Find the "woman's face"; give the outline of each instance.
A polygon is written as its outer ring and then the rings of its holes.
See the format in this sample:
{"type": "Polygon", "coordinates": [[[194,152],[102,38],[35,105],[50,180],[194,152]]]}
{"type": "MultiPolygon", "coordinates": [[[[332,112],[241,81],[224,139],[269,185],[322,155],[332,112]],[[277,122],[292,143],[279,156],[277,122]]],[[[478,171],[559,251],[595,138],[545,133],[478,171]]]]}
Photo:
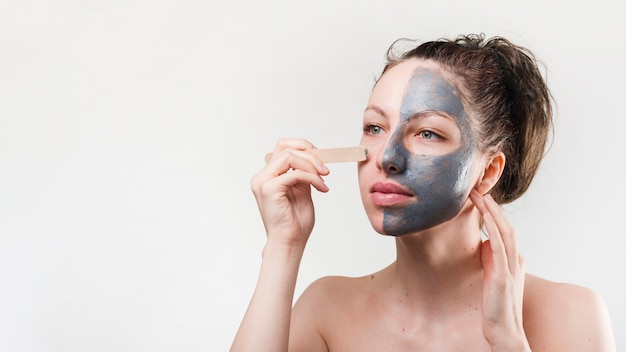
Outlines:
{"type": "Polygon", "coordinates": [[[472,185],[472,168],[476,143],[468,115],[462,103],[460,92],[455,81],[434,62],[412,59],[401,63],[388,70],[378,81],[372,93],[364,114],[363,124],[364,128],[361,144],[368,148],[368,159],[359,164],[359,180],[362,199],[369,218],[374,228],[382,234],[397,236],[418,232],[434,227],[455,217],[465,203],[472,185]]]}

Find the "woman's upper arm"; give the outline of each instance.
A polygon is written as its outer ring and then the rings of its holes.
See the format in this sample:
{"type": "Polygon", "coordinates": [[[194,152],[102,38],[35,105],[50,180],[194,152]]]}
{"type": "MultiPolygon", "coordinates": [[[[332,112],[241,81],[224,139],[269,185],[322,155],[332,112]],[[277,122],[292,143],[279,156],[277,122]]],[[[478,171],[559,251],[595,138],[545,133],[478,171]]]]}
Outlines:
{"type": "Polygon", "coordinates": [[[575,293],[572,294],[572,301],[570,305],[571,318],[567,324],[570,329],[570,337],[573,342],[577,340],[577,343],[572,343],[572,348],[578,348],[569,351],[605,351],[610,352],[616,351],[616,347],[609,313],[606,305],[603,299],[596,293],[590,289],[579,287],[574,287],[575,293]]]}
{"type": "Polygon", "coordinates": [[[296,303],[292,311],[289,342],[289,352],[327,352],[328,348],[323,336],[322,331],[324,326],[325,316],[327,309],[327,291],[325,286],[328,284],[327,279],[320,279],[311,284],[302,294],[296,303]]]}
{"type": "Polygon", "coordinates": [[[571,352],[582,351],[613,352],[617,350],[607,306],[601,297],[593,291],[587,288],[569,284],[554,284],[551,289],[535,292],[533,305],[534,317],[528,322],[527,333],[533,351],[564,351],[571,352]]]}

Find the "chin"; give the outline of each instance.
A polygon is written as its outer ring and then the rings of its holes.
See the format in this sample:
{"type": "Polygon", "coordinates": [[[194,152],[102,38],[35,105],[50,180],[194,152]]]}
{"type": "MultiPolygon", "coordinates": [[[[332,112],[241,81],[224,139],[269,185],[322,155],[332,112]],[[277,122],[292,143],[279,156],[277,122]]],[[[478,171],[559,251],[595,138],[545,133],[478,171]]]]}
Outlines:
{"type": "Polygon", "coordinates": [[[370,223],[373,229],[378,233],[382,235],[386,235],[383,230],[383,227],[382,222],[379,221],[379,222],[370,221],[370,223]]]}
{"type": "MultiPolygon", "coordinates": [[[[405,228],[398,229],[394,228],[385,228],[382,219],[376,222],[371,221],[371,225],[376,232],[381,235],[389,237],[399,237],[411,235],[422,231],[412,231],[405,228]]],[[[428,230],[427,228],[423,231],[428,230]]]]}

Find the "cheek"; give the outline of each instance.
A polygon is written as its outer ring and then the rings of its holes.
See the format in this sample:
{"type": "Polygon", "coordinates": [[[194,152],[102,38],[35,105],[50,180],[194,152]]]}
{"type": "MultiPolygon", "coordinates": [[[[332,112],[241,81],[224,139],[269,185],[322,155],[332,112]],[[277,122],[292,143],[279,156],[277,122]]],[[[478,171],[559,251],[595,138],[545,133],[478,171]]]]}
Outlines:
{"type": "Polygon", "coordinates": [[[367,162],[375,159],[375,157],[378,153],[382,153],[387,146],[388,140],[387,136],[383,134],[384,135],[370,136],[366,136],[364,135],[361,139],[359,144],[367,149],[367,153],[368,157],[366,161],[367,162]]]}
{"type": "Polygon", "coordinates": [[[452,153],[441,156],[426,156],[412,155],[409,159],[408,166],[402,182],[414,191],[422,201],[456,201],[465,196],[469,188],[469,181],[471,177],[473,164],[470,153],[452,153]]]}
{"type": "Polygon", "coordinates": [[[367,171],[367,165],[370,161],[369,148],[368,151],[366,160],[357,163],[357,175],[359,183],[359,185],[362,185],[363,181],[366,179],[365,175],[367,171]]]}
{"type": "Polygon", "coordinates": [[[461,202],[468,196],[470,188],[474,185],[469,184],[472,173],[473,166],[471,154],[467,154],[460,154],[452,155],[448,158],[445,161],[442,168],[441,181],[440,186],[449,188],[449,191],[446,192],[455,202],[461,202]]]}
{"type": "Polygon", "coordinates": [[[413,203],[401,208],[390,208],[385,210],[385,216],[383,220],[383,233],[399,236],[422,231],[438,225],[455,217],[461,209],[467,198],[469,192],[468,185],[468,169],[464,160],[459,154],[440,156],[426,156],[412,155],[409,161],[409,166],[404,174],[393,175],[395,179],[411,189],[417,195],[417,200],[413,203]]]}
{"type": "Polygon", "coordinates": [[[367,173],[368,167],[369,159],[359,163],[357,171],[358,179],[359,190],[363,201],[366,205],[367,198],[369,194],[368,187],[370,187],[367,181],[368,179],[368,171],[367,173]]]}
{"type": "Polygon", "coordinates": [[[375,162],[368,157],[367,160],[358,164],[358,176],[359,188],[363,206],[371,225],[377,233],[383,233],[384,214],[381,210],[376,208],[370,198],[370,188],[372,185],[372,180],[376,172],[375,162]]]}
{"type": "Polygon", "coordinates": [[[475,189],[480,183],[482,175],[481,176],[484,165],[479,162],[473,162],[469,167],[470,171],[467,177],[468,182],[471,189],[475,189]]]}

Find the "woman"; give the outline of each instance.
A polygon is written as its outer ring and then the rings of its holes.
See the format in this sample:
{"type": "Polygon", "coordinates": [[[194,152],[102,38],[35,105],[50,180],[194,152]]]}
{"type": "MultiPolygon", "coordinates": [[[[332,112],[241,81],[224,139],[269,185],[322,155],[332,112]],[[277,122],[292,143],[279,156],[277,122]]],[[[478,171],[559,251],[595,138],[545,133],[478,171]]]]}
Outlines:
{"type": "Polygon", "coordinates": [[[552,125],[551,96],[530,52],[502,38],[485,39],[471,34],[453,41],[441,40],[426,43],[395,57],[390,49],[388,62],[374,88],[364,114],[362,143],[368,150],[368,159],[359,163],[359,181],[363,204],[372,226],[379,233],[395,237],[397,252],[396,262],[376,273],[361,278],[325,277],[310,285],[291,309],[299,263],[315,220],[310,186],[321,192],[329,191],[322,178],[330,172],[317,157],[303,151],[315,147],[305,140],[279,140],[271,161],[250,182],[268,234],[256,290],[232,347],[232,351],[343,351],[612,351],[616,349],[607,311],[602,299],[587,288],[551,282],[525,273],[525,263],[517,249],[515,234],[499,204],[511,202],[526,192],[544,153],[547,137],[552,125]],[[482,241],[481,228],[485,229],[490,240],[482,241]]]}

